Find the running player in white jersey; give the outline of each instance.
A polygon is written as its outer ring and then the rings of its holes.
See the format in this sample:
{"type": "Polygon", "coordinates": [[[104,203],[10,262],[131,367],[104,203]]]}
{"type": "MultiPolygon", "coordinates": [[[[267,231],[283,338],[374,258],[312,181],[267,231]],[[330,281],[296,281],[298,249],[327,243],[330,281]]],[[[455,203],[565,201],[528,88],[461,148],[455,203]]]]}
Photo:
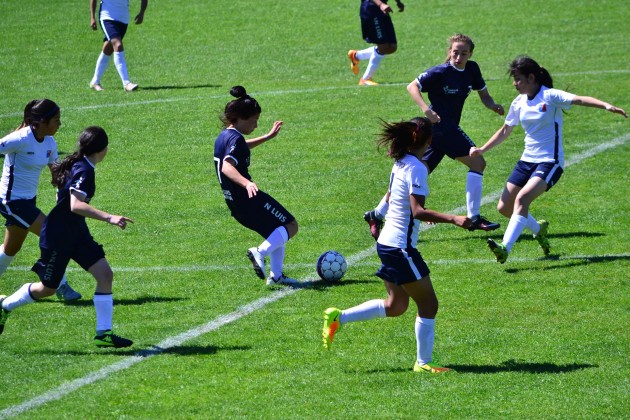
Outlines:
{"type": "Polygon", "coordinates": [[[563,173],[564,159],[562,128],[563,122],[563,110],[575,105],[600,108],[627,117],[626,112],[622,109],[592,97],[576,95],[553,88],[552,76],[533,59],[522,55],[511,62],[508,73],[513,77],[513,84],[519,94],[512,103],[504,124],[483,146],[470,148],[470,156],[479,156],[501,143],[510,135],[514,127],[520,124],[525,132],[525,149],[517,165],[508,179],[498,204],[498,211],[510,219],[501,244],[490,238],[487,241],[498,262],[504,263],[523,230],[527,228],[533,232],[534,237],[539,243],[545,255],[549,255],[550,249],[548,238],[548,222],[544,220],[537,221],[529,212],[529,208],[534,200],[555,185],[563,173]]]}
{"type": "MultiPolygon", "coordinates": [[[[22,247],[28,233],[31,232],[39,236],[46,216],[36,205],[37,189],[41,173],[47,165],[50,169],[58,158],[57,145],[53,137],[61,125],[60,116],[60,109],[54,101],[47,99],[31,100],[25,107],[23,121],[17,130],[0,139],[0,154],[4,155],[2,177],[0,181],[0,213],[6,220],[4,241],[0,249],[0,277],[4,273],[22,247]]],[[[81,295],[70,287],[64,275],[56,294],[61,300],[70,301],[80,299],[81,295]]]]}
{"type": "MultiPolygon", "coordinates": [[[[115,65],[121,79],[123,87],[125,91],[133,91],[137,89],[138,85],[130,81],[124,52],[123,39],[126,33],[130,19],[129,8],[129,0],[100,0],[100,4],[98,16],[98,20],[104,33],[104,43],[96,64],[94,75],[90,83],[90,88],[96,91],[102,91],[101,78],[105,71],[113,53],[115,65]]],[[[96,6],[97,0],[90,0],[90,13],[91,11],[90,24],[92,29],[97,31],[96,6]]],[[[133,20],[137,24],[141,24],[144,19],[144,14],[148,4],[148,0],[141,0],[140,11],[133,20]]]]}
{"type": "Polygon", "coordinates": [[[429,276],[430,271],[416,247],[420,220],[435,223],[449,223],[468,229],[473,221],[467,217],[440,213],[426,208],[425,204],[429,191],[427,182],[428,170],[420,159],[432,141],[432,124],[428,118],[420,117],[407,122],[393,123],[383,123],[383,131],[380,136],[379,146],[388,146],[388,155],[395,160],[386,197],[390,205],[383,230],[377,241],[377,251],[382,263],[376,275],[383,279],[387,295],[386,299],[374,299],[348,309],[342,310],[333,307],[325,310],[322,334],[324,347],[330,350],[336,331],[345,323],[371,320],[376,318],[397,317],[406,312],[411,297],[417,305],[417,316],[415,322],[415,333],[417,345],[416,361],[412,370],[417,372],[442,373],[451,369],[439,366],[433,361],[434,327],[438,306],[438,301],[429,276]]]}
{"type": "MultiPolygon", "coordinates": [[[[389,0],[361,0],[360,15],[363,39],[367,42],[376,45],[362,50],[350,50],[347,57],[350,59],[351,69],[354,74],[359,75],[359,61],[367,60],[368,64],[364,73],[360,79],[359,85],[368,86],[374,86],[379,84],[371,78],[379,67],[383,58],[387,55],[393,54],[397,49],[397,40],[392,20],[389,14],[394,10],[387,4],[389,0]]],[[[400,0],[396,0],[397,7],[400,12],[404,11],[404,5],[400,0]]]]}

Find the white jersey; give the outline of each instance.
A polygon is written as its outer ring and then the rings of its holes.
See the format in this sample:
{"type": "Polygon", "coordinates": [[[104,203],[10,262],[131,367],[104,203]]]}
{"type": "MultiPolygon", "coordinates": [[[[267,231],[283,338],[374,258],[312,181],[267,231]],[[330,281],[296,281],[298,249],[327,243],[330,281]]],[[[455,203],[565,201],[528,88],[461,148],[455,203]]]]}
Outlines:
{"type": "Polygon", "coordinates": [[[129,0],[101,0],[100,11],[99,16],[99,20],[112,20],[120,22],[125,24],[129,24],[130,20],[129,5],[129,0]]]}
{"type": "Polygon", "coordinates": [[[428,197],[429,193],[427,168],[415,155],[407,154],[406,156],[395,162],[391,173],[389,190],[390,196],[386,220],[377,242],[390,247],[403,248],[416,247],[420,222],[412,216],[410,194],[428,197]]]}
{"type": "Polygon", "coordinates": [[[575,95],[558,89],[552,89],[542,86],[537,95],[530,101],[525,93],[517,96],[512,103],[505,121],[506,125],[511,126],[522,125],[525,132],[525,148],[520,160],[532,163],[555,162],[564,168],[564,152],[562,142],[562,133],[563,119],[562,110],[570,107],[575,95]]]}
{"type": "Polygon", "coordinates": [[[52,136],[45,136],[42,142],[37,141],[32,131],[31,127],[27,126],[9,134],[0,140],[0,153],[5,155],[0,186],[0,197],[4,203],[11,200],[20,199],[30,199],[35,198],[42,170],[48,165],[54,163],[58,158],[57,144],[52,136]]]}

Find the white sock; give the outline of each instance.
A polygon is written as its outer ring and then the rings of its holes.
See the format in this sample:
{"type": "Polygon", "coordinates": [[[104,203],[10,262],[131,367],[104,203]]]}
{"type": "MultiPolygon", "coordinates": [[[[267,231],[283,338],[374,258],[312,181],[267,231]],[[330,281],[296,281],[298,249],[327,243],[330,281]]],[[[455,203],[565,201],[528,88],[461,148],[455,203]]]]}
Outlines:
{"type": "Polygon", "coordinates": [[[540,225],[536,219],[530,214],[528,213],[527,223],[526,228],[527,228],[532,231],[534,235],[538,234],[540,230],[540,225]]]}
{"type": "Polygon", "coordinates": [[[111,57],[105,54],[101,51],[101,52],[97,60],[94,75],[91,84],[100,84],[100,80],[109,64],[111,57]]]}
{"type": "Polygon", "coordinates": [[[284,245],[288,240],[288,232],[284,226],[280,226],[273,231],[266,240],[262,242],[263,243],[257,247],[258,251],[265,257],[271,253],[277,248],[284,245]]]}
{"type": "Polygon", "coordinates": [[[482,197],[482,189],[483,175],[476,172],[469,171],[467,175],[466,188],[466,193],[467,215],[470,219],[474,216],[478,216],[480,213],[480,208],[482,197]]]}
{"type": "Polygon", "coordinates": [[[30,288],[32,283],[25,284],[13,294],[4,299],[2,303],[2,307],[7,311],[11,311],[21,306],[35,302],[35,299],[31,296],[30,292],[30,288]]]}
{"type": "Polygon", "coordinates": [[[512,215],[509,222],[503,237],[503,245],[505,245],[508,252],[510,252],[516,241],[517,241],[528,222],[528,218],[518,215],[512,215]]]}
{"type": "Polygon", "coordinates": [[[124,54],[124,50],[120,52],[114,52],[114,62],[118,72],[123,84],[123,87],[130,83],[126,62],[124,54]]]}
{"type": "Polygon", "coordinates": [[[0,245],[0,277],[4,273],[13,260],[14,260],[15,256],[8,256],[4,251],[4,245],[0,245]]]}
{"type": "Polygon", "coordinates": [[[369,60],[373,53],[373,51],[377,48],[374,46],[361,50],[357,51],[355,57],[359,60],[369,60]]]}
{"type": "Polygon", "coordinates": [[[93,300],[96,312],[96,328],[97,334],[102,333],[108,330],[112,330],[113,318],[113,294],[95,294],[93,300]]]}
{"type": "Polygon", "coordinates": [[[285,253],[285,245],[279,247],[274,250],[269,254],[270,262],[270,273],[271,277],[277,280],[283,273],[283,265],[285,253]]]}
{"type": "Polygon", "coordinates": [[[382,60],[385,55],[378,54],[376,46],[375,48],[374,46],[372,55],[370,59],[367,67],[362,79],[370,79],[374,73],[379,67],[382,60]]]}
{"type": "Polygon", "coordinates": [[[381,217],[379,218],[382,219],[385,217],[389,207],[389,203],[386,199],[387,197],[385,194],[381,200],[374,210],[377,217],[381,217]]]}
{"type": "Polygon", "coordinates": [[[340,318],[340,323],[365,321],[377,318],[382,318],[386,317],[384,302],[382,299],[375,299],[363,303],[359,305],[342,311],[340,318]]]}
{"type": "Polygon", "coordinates": [[[415,331],[417,343],[417,361],[419,365],[423,365],[432,361],[432,356],[434,344],[435,319],[416,317],[415,326],[415,331]]]}

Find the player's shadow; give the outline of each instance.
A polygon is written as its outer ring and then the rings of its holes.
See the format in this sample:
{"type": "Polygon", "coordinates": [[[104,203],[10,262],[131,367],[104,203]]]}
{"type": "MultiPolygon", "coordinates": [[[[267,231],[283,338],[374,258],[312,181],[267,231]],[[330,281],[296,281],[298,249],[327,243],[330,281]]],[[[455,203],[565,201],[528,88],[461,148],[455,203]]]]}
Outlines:
{"type": "Polygon", "coordinates": [[[130,357],[128,356],[147,357],[162,355],[193,356],[202,355],[213,355],[219,352],[226,351],[246,351],[251,350],[251,346],[219,346],[209,345],[207,346],[185,345],[169,347],[167,349],[156,346],[150,348],[142,350],[134,350],[133,348],[119,349],[110,348],[81,351],[73,350],[69,351],[53,350],[46,350],[46,354],[52,354],[78,356],[92,355],[97,354],[107,356],[121,356],[130,357]]]}
{"type": "MultiPolygon", "coordinates": [[[[143,296],[145,297],[140,297],[131,299],[119,298],[114,298],[114,306],[125,305],[141,305],[149,303],[177,302],[186,300],[185,298],[177,297],[143,296]]],[[[70,306],[85,307],[89,307],[93,306],[93,301],[89,298],[83,298],[83,299],[67,302],[60,302],[65,305],[70,306]]],[[[59,303],[58,300],[52,298],[50,299],[41,300],[42,303],[59,303]]]]}
{"type": "Polygon", "coordinates": [[[490,374],[506,372],[515,372],[537,374],[553,374],[566,373],[589,368],[597,368],[598,365],[582,363],[559,364],[548,362],[524,362],[511,359],[503,362],[498,365],[464,365],[450,364],[446,366],[453,369],[459,373],[484,374],[490,374]]]}
{"type": "Polygon", "coordinates": [[[339,281],[325,281],[317,279],[307,280],[302,281],[297,285],[291,287],[298,289],[309,289],[319,291],[324,290],[335,287],[342,287],[359,284],[373,283],[369,280],[351,279],[347,279],[345,278],[339,281]]]}
{"type": "Polygon", "coordinates": [[[541,258],[540,261],[559,261],[559,263],[542,266],[538,266],[529,264],[525,267],[521,268],[506,268],[504,272],[512,274],[527,271],[544,271],[589,265],[596,263],[603,263],[624,260],[630,260],[630,255],[595,256],[575,256],[563,257],[560,255],[549,255],[551,256],[541,258]]]}
{"type": "Polygon", "coordinates": [[[198,84],[196,85],[174,85],[152,86],[141,86],[138,90],[176,90],[189,89],[212,88],[218,88],[222,85],[210,84],[198,84]]]}

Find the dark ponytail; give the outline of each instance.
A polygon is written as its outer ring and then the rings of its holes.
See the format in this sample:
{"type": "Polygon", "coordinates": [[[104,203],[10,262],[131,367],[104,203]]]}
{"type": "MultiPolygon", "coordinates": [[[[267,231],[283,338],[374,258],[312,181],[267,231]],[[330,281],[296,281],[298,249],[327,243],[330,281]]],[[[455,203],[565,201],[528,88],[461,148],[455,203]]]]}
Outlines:
{"type": "Polygon", "coordinates": [[[381,125],[383,129],[379,136],[377,143],[379,149],[383,146],[388,146],[388,155],[396,160],[403,158],[409,152],[414,149],[420,148],[426,145],[432,137],[432,125],[429,119],[425,117],[417,117],[409,121],[403,121],[396,123],[389,123],[381,120],[381,125]]]}
{"type": "Polygon", "coordinates": [[[533,74],[537,83],[548,88],[553,88],[553,80],[548,70],[541,66],[533,59],[527,56],[519,56],[510,63],[508,70],[508,74],[513,77],[518,73],[526,77],[530,74],[533,74]]]}
{"type": "Polygon", "coordinates": [[[238,99],[230,101],[225,107],[224,113],[222,114],[220,118],[224,125],[227,126],[234,123],[239,119],[248,119],[255,115],[259,115],[262,111],[261,107],[256,100],[247,94],[246,89],[242,86],[233,86],[230,91],[230,95],[238,99]]]}
{"type": "Polygon", "coordinates": [[[78,140],[78,150],[65,158],[61,161],[53,164],[51,171],[52,173],[52,179],[51,184],[59,188],[63,188],[73,166],[76,162],[86,157],[102,151],[108,147],[108,137],[104,129],[98,126],[91,126],[84,129],[81,133],[78,140]]]}

